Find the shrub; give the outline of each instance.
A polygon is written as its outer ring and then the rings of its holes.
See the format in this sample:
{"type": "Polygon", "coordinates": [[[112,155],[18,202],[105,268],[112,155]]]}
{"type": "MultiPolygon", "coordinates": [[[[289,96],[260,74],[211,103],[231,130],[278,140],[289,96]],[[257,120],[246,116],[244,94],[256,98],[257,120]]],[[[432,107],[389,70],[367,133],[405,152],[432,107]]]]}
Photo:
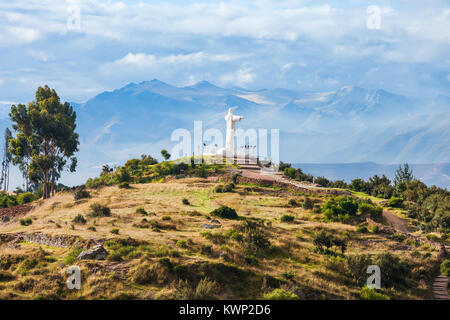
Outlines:
{"type": "Polygon", "coordinates": [[[118,187],[124,189],[129,189],[130,187],[129,183],[127,182],[123,182],[119,183],[118,187]]]}
{"type": "Polygon", "coordinates": [[[358,208],[362,215],[368,215],[373,219],[381,218],[383,210],[381,207],[367,203],[361,203],[358,208]]]}
{"type": "Polygon", "coordinates": [[[287,280],[293,280],[295,276],[295,275],[294,271],[288,271],[284,272],[280,275],[287,280]]]}
{"type": "Polygon", "coordinates": [[[287,222],[287,223],[295,221],[294,220],[294,216],[290,215],[282,215],[280,219],[282,223],[283,222],[287,222]]]}
{"type": "Polygon", "coordinates": [[[82,249],[80,248],[75,248],[71,250],[64,260],[65,265],[69,265],[73,264],[76,260],[77,256],[82,252],[82,249]]]}
{"type": "Polygon", "coordinates": [[[34,200],[34,196],[31,192],[28,192],[20,194],[17,197],[17,203],[20,205],[28,203],[33,201],[34,200]]]}
{"type": "Polygon", "coordinates": [[[109,207],[105,205],[102,205],[98,203],[94,203],[90,205],[90,211],[88,215],[92,217],[108,217],[111,215],[111,211],[109,207]]]}
{"type": "Polygon", "coordinates": [[[288,203],[290,206],[295,207],[298,205],[297,201],[294,199],[290,199],[288,203]]]}
{"type": "Polygon", "coordinates": [[[351,255],[347,257],[346,264],[347,273],[352,277],[356,285],[358,285],[367,278],[367,266],[371,265],[372,261],[369,255],[362,254],[360,255],[351,255]]]}
{"type": "Polygon", "coordinates": [[[163,221],[167,221],[171,220],[171,217],[166,215],[167,216],[163,216],[162,219],[163,221]]]}
{"type": "Polygon", "coordinates": [[[229,183],[223,186],[223,192],[232,192],[235,187],[234,183],[229,183]]]}
{"type": "Polygon", "coordinates": [[[204,278],[200,280],[195,288],[191,287],[186,280],[179,280],[179,282],[175,284],[175,298],[179,300],[208,300],[216,298],[218,291],[219,285],[214,281],[208,278],[204,278]]]}
{"type": "Polygon", "coordinates": [[[440,268],[440,270],[442,274],[442,275],[449,276],[450,276],[450,259],[446,259],[441,263],[440,268]]]}
{"type": "Polygon", "coordinates": [[[340,248],[342,253],[344,253],[347,247],[347,239],[341,238],[336,237],[329,233],[324,230],[320,230],[320,231],[314,234],[313,233],[312,240],[313,238],[313,243],[317,249],[321,252],[325,252],[326,253],[333,247],[340,248]],[[326,250],[323,250],[325,246],[326,250]]]}
{"type": "Polygon", "coordinates": [[[74,200],[78,200],[86,198],[90,198],[90,193],[83,187],[78,187],[74,192],[74,200]]]}
{"type": "Polygon", "coordinates": [[[366,227],[364,226],[360,226],[362,225],[356,227],[356,231],[360,233],[366,233],[368,231],[366,227]]]}
{"type": "Polygon", "coordinates": [[[384,294],[378,292],[366,286],[364,286],[360,291],[360,298],[363,300],[390,300],[390,297],[384,294]]]}
{"type": "Polygon", "coordinates": [[[235,229],[228,229],[225,235],[229,238],[237,241],[241,241],[243,240],[243,236],[241,232],[235,229]]]}
{"type": "Polygon", "coordinates": [[[263,229],[263,223],[258,221],[246,220],[237,226],[237,230],[241,232],[243,236],[242,239],[242,243],[244,251],[251,254],[267,250],[271,245],[269,240],[263,229]]]}
{"type": "Polygon", "coordinates": [[[393,235],[393,238],[400,242],[403,242],[406,238],[407,237],[403,234],[401,233],[397,233],[393,235]]]}
{"type": "Polygon", "coordinates": [[[371,230],[372,233],[378,233],[379,232],[379,228],[378,225],[376,225],[372,227],[371,230]]]}
{"type": "Polygon", "coordinates": [[[313,209],[314,207],[314,203],[309,197],[305,197],[305,199],[303,203],[303,208],[307,210],[313,209]]]}
{"type": "Polygon", "coordinates": [[[343,196],[332,198],[327,201],[322,208],[322,211],[326,219],[330,221],[344,221],[349,219],[353,216],[355,216],[358,209],[358,205],[355,198],[343,196]]]}
{"type": "Polygon", "coordinates": [[[282,289],[274,289],[274,290],[268,293],[264,294],[263,298],[266,300],[298,300],[299,298],[298,296],[293,293],[290,292],[282,289]]]}
{"type": "Polygon", "coordinates": [[[221,185],[217,185],[215,188],[215,192],[217,193],[221,193],[225,192],[223,190],[223,186],[221,185]]]}
{"type": "Polygon", "coordinates": [[[410,269],[407,263],[403,261],[397,256],[393,255],[389,252],[385,252],[376,255],[373,260],[374,264],[380,267],[382,274],[383,283],[387,286],[391,286],[395,284],[399,284],[404,283],[406,278],[410,274],[410,269]]]}
{"type": "Polygon", "coordinates": [[[23,218],[19,220],[20,224],[23,226],[28,226],[32,224],[32,219],[30,218],[23,218]]]}
{"type": "Polygon", "coordinates": [[[317,184],[321,185],[323,187],[328,187],[330,185],[330,181],[324,177],[318,177],[313,181],[317,184]]]}
{"type": "Polygon", "coordinates": [[[143,208],[141,207],[140,207],[136,209],[136,213],[139,214],[144,215],[148,215],[147,211],[143,208]]]}
{"type": "Polygon", "coordinates": [[[119,229],[118,228],[114,228],[110,230],[111,235],[112,234],[114,234],[118,235],[119,233],[119,229]]]}
{"type": "Polygon", "coordinates": [[[87,221],[82,214],[79,214],[71,221],[78,224],[85,224],[87,221]]]}
{"type": "Polygon", "coordinates": [[[402,199],[398,197],[392,197],[388,200],[387,205],[390,207],[397,208],[401,208],[403,204],[403,199],[402,199]]]}
{"type": "Polygon", "coordinates": [[[187,244],[186,240],[178,240],[176,244],[177,247],[182,248],[187,248],[187,244]]]}
{"type": "Polygon", "coordinates": [[[183,198],[182,201],[183,204],[186,205],[190,205],[190,203],[188,199],[187,198],[183,198]]]}
{"type": "Polygon", "coordinates": [[[235,210],[231,208],[226,206],[222,206],[222,207],[216,209],[210,212],[210,215],[218,217],[224,219],[237,219],[238,217],[238,216],[235,210]]]}
{"type": "Polygon", "coordinates": [[[93,226],[89,226],[91,227],[86,228],[91,231],[96,232],[96,228],[93,226]]]}

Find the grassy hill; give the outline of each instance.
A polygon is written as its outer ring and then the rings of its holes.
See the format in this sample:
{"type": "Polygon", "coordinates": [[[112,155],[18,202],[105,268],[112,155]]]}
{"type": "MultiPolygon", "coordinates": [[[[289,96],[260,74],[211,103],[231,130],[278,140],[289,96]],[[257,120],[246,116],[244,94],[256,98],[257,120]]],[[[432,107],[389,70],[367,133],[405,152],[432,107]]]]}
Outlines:
{"type": "Polygon", "coordinates": [[[229,177],[218,168],[216,174],[207,178],[178,176],[173,175],[150,183],[135,183],[124,189],[116,185],[86,189],[80,200],[74,200],[74,191],[61,191],[52,199],[33,201],[34,208],[23,216],[19,216],[0,224],[0,299],[171,299],[178,298],[261,299],[265,298],[336,299],[384,298],[399,299],[432,299],[430,287],[432,279],[438,271],[438,248],[366,223],[366,214],[361,212],[361,205],[368,197],[362,193],[352,201],[359,204],[358,212],[344,223],[329,221],[321,211],[333,202],[330,195],[306,195],[279,188],[244,184],[232,186],[229,177]],[[377,291],[362,288],[367,278],[366,269],[369,263],[381,265],[382,275],[382,289],[377,291]],[[77,260],[76,256],[84,249],[101,243],[108,252],[107,260],[77,260]],[[78,265],[82,272],[82,290],[69,290],[66,286],[66,268],[71,265],[78,265]],[[221,206],[236,210],[237,219],[226,219],[214,215],[221,206]],[[219,186],[230,185],[225,193],[219,186]]]}

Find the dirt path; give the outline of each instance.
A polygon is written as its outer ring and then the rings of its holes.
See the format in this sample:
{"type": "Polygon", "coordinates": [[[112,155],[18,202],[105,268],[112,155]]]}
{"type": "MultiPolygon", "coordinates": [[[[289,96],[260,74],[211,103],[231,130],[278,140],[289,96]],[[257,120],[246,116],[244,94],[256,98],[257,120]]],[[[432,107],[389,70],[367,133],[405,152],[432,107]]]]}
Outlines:
{"type": "Polygon", "coordinates": [[[441,276],[436,277],[433,283],[432,289],[434,298],[436,300],[447,300],[449,299],[448,294],[448,277],[447,277],[443,275],[439,275],[441,276]]]}
{"type": "MultiPolygon", "coordinates": [[[[448,291],[448,276],[440,275],[434,279],[432,286],[432,290],[433,296],[435,300],[449,300],[448,291]]],[[[383,210],[383,218],[387,224],[396,230],[401,232],[410,234],[408,227],[408,221],[397,216],[393,213],[387,210],[383,210]]],[[[445,251],[448,252],[448,248],[446,246],[445,251]]]]}
{"type": "Polygon", "coordinates": [[[397,216],[393,213],[389,211],[385,210],[383,210],[383,218],[384,220],[387,224],[395,229],[404,233],[409,233],[409,231],[408,226],[407,228],[408,222],[406,220],[401,218],[397,216]]]}

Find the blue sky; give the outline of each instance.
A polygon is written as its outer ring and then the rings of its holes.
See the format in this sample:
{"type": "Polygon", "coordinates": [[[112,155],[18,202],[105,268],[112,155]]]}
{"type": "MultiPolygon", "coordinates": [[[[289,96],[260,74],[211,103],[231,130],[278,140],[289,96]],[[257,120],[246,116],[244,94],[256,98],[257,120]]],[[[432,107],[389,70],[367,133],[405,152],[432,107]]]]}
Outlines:
{"type": "Polygon", "coordinates": [[[435,96],[439,94],[450,95],[450,4],[448,0],[361,0],[339,1],[276,0],[188,1],[39,0],[19,1],[0,0],[0,120],[6,120],[11,103],[26,103],[32,100],[37,86],[47,84],[55,88],[64,101],[83,102],[101,92],[119,88],[131,82],[138,82],[155,78],[179,86],[190,85],[202,80],[226,87],[240,86],[250,89],[273,88],[279,87],[300,90],[328,91],[347,86],[357,86],[374,89],[380,89],[411,96],[435,96]],[[373,5],[378,9],[380,28],[368,28],[368,20],[373,22],[373,5]],[[74,28],[70,21],[80,22],[80,28],[74,28]],[[77,20],[77,9],[81,14],[77,20]]]}
{"type": "Polygon", "coordinates": [[[382,89],[408,95],[427,95],[450,94],[450,3],[446,1],[397,0],[343,1],[262,0],[254,1],[112,1],[88,0],[49,1],[45,0],[13,1],[0,0],[0,103],[6,106],[11,102],[26,102],[31,100],[37,85],[48,84],[55,88],[65,100],[81,102],[105,90],[112,90],[128,83],[156,78],[178,86],[189,85],[201,80],[207,80],[221,86],[240,86],[252,89],[281,87],[302,90],[329,90],[349,85],[382,89]],[[380,9],[380,29],[367,29],[368,7],[375,5],[380,9]],[[71,29],[66,26],[75,6],[80,9],[80,29],[71,29]]]}

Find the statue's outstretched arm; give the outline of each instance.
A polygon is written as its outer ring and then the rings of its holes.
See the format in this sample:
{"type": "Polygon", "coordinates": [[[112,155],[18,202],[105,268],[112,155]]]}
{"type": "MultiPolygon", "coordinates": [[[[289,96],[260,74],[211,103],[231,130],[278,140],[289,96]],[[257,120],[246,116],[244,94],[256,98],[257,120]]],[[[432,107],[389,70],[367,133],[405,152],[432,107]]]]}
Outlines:
{"type": "Polygon", "coordinates": [[[233,116],[233,121],[239,121],[245,118],[242,116],[233,116]]]}

